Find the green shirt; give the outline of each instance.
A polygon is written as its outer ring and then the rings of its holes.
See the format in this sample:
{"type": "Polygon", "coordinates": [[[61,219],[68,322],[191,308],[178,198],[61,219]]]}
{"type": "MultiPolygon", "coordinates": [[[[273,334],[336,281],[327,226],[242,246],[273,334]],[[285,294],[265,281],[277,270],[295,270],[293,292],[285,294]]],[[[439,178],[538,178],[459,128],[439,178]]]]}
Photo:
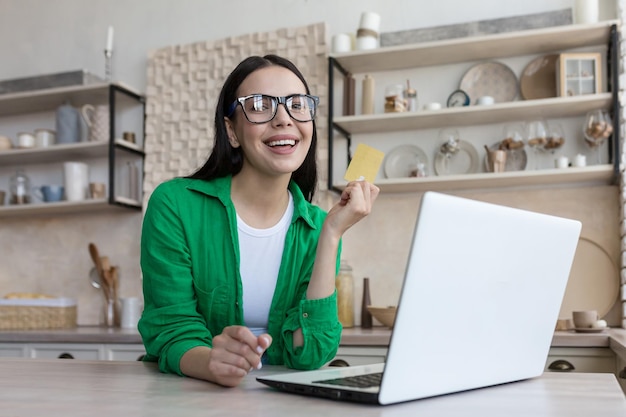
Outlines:
{"type": "MultiPolygon", "coordinates": [[[[210,181],[184,178],[173,179],[159,185],[150,197],[143,222],[141,242],[141,265],[143,277],[144,311],[138,326],[147,353],[146,360],[158,360],[160,371],[182,374],[179,362],[186,351],[197,346],[212,346],[212,338],[229,325],[243,325],[243,291],[239,268],[240,258],[235,208],[230,195],[232,177],[228,176],[210,181]]],[[[269,364],[282,365],[297,369],[317,369],[333,358],[338,347],[342,328],[337,316],[336,292],[328,298],[306,300],[306,292],[314,264],[318,239],[326,213],[305,200],[298,186],[292,182],[289,187],[294,200],[294,214],[286,236],[281,264],[268,320],[268,332],[274,341],[266,353],[266,359],[269,364]],[[303,346],[293,348],[292,333],[300,327],[304,338],[303,346]]],[[[336,260],[339,267],[340,250],[336,260]]]]}

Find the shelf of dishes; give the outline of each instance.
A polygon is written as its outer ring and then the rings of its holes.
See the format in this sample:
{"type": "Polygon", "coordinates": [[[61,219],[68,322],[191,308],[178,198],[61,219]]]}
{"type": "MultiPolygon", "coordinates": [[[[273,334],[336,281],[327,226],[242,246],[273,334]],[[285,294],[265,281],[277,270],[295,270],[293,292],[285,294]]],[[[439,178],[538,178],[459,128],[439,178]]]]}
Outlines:
{"type": "Polygon", "coordinates": [[[367,115],[345,116],[334,117],[333,121],[334,125],[352,134],[412,130],[434,128],[444,126],[467,126],[496,123],[539,118],[554,118],[579,116],[596,109],[610,109],[612,104],[612,93],[601,93],[567,97],[557,97],[529,100],[507,102],[481,106],[469,106],[444,108],[437,110],[422,110],[413,112],[386,113],[367,115]]]}
{"type": "MultiPolygon", "coordinates": [[[[16,148],[0,151],[0,165],[5,166],[18,165],[26,163],[39,163],[56,162],[62,159],[77,159],[103,157],[108,157],[109,143],[106,141],[93,141],[89,142],[85,142],[62,144],[56,144],[48,147],[38,148],[28,148],[24,149],[16,148]]],[[[134,143],[119,138],[114,141],[116,148],[126,150],[141,155],[144,153],[142,149],[134,143]]]]}
{"type": "Polygon", "coordinates": [[[608,44],[612,26],[619,25],[619,21],[603,21],[594,24],[566,25],[542,29],[520,31],[491,35],[470,37],[382,48],[371,50],[333,54],[332,56],[347,72],[356,73],[404,69],[507,57],[518,55],[546,53],[584,47],[608,44]]]}
{"type": "MultiPolygon", "coordinates": [[[[581,167],[575,167],[508,172],[489,173],[480,173],[456,175],[381,179],[374,182],[383,192],[403,192],[446,191],[468,189],[484,189],[506,187],[521,187],[544,186],[574,183],[583,184],[612,184],[614,173],[612,164],[603,164],[581,167]]],[[[336,189],[341,190],[347,186],[345,182],[333,184],[336,189]]]]}
{"type": "Polygon", "coordinates": [[[116,97],[116,101],[121,100],[119,104],[136,105],[141,102],[141,93],[122,83],[116,82],[111,84],[105,83],[96,83],[92,84],[53,88],[31,91],[1,94],[0,97],[0,116],[8,116],[18,114],[52,110],[69,101],[76,106],[81,106],[85,104],[102,103],[109,103],[110,86],[112,86],[119,92],[123,92],[116,97]]]}
{"type": "Polygon", "coordinates": [[[11,217],[31,217],[39,215],[52,215],[78,213],[90,213],[100,211],[109,211],[116,208],[125,209],[132,208],[141,209],[141,202],[136,200],[120,196],[114,198],[115,204],[110,204],[107,198],[90,199],[79,201],[65,201],[25,204],[19,205],[0,205],[0,218],[11,217]]]}

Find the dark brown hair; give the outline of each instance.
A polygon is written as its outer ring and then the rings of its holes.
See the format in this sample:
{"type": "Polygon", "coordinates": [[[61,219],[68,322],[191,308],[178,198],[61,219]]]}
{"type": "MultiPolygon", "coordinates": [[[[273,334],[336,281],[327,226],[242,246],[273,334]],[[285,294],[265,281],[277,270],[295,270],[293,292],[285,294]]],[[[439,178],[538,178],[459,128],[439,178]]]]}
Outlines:
{"type": "MultiPolygon", "coordinates": [[[[256,70],[274,65],[282,66],[294,73],[304,84],[307,94],[311,94],[308,85],[303,75],[291,61],[276,55],[267,55],[263,57],[252,56],[245,59],[235,68],[227,78],[222,88],[216,108],[214,124],[215,135],[213,149],[206,163],[188,178],[209,180],[239,173],[243,164],[243,156],[241,148],[233,148],[229,142],[224,118],[228,112],[230,106],[236,99],[237,90],[246,77],[256,70]]],[[[299,187],[307,201],[312,201],[315,191],[317,179],[316,151],[317,147],[317,133],[314,119],[311,146],[302,164],[292,175],[292,179],[299,187]]]]}

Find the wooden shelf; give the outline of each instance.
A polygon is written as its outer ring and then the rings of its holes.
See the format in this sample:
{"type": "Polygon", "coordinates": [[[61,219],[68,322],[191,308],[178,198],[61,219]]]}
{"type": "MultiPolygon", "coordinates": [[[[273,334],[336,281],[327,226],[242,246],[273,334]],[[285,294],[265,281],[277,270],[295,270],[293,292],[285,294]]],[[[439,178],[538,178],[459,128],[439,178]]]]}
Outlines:
{"type": "Polygon", "coordinates": [[[12,149],[0,152],[0,162],[3,166],[10,165],[15,165],[27,163],[43,163],[60,161],[75,158],[86,158],[103,157],[107,156],[108,142],[79,142],[81,143],[59,144],[44,148],[18,149],[12,149]]]}
{"type": "MultiPolygon", "coordinates": [[[[582,25],[578,24],[481,36],[477,36],[389,47],[330,55],[331,69],[335,64],[341,72],[356,74],[403,70],[407,69],[530,55],[562,52],[575,49],[593,47],[608,52],[610,44],[617,42],[613,28],[620,25],[620,21],[614,20],[582,25]]],[[[491,125],[523,120],[583,117],[587,112],[598,109],[612,110],[615,100],[615,92],[567,97],[556,97],[533,100],[522,100],[485,106],[471,106],[456,108],[444,108],[440,110],[346,116],[330,116],[331,125],[335,128],[330,131],[329,146],[334,146],[334,137],[341,141],[340,135],[366,134],[381,135],[390,132],[416,131],[452,126],[470,126],[491,125]]],[[[385,192],[421,192],[429,190],[456,190],[554,186],[572,184],[614,184],[617,164],[592,166],[579,168],[534,170],[499,173],[484,173],[416,178],[382,179],[375,183],[385,192]]],[[[345,185],[342,179],[337,178],[331,157],[329,161],[329,188],[342,189],[345,185]]],[[[333,79],[338,75],[331,72],[329,80],[331,95],[342,93],[333,93],[333,79]]]]}
{"type": "Polygon", "coordinates": [[[577,116],[598,108],[611,109],[612,97],[610,93],[603,93],[569,97],[562,97],[501,103],[487,106],[473,106],[450,108],[446,108],[439,110],[396,113],[386,113],[371,115],[343,116],[333,118],[333,124],[350,133],[369,133],[437,128],[443,126],[461,126],[478,125],[536,118],[552,118],[577,116]]]}
{"type": "MultiPolygon", "coordinates": [[[[580,168],[551,169],[497,173],[479,173],[462,175],[434,176],[419,178],[382,179],[374,183],[384,192],[403,192],[447,191],[456,190],[500,188],[505,187],[527,187],[586,183],[593,184],[611,184],[613,180],[613,166],[609,164],[589,166],[580,168]]],[[[333,186],[338,189],[343,189],[347,183],[338,183],[333,186]]]]}
{"type": "MultiPolygon", "coordinates": [[[[91,84],[65,87],[53,88],[15,93],[0,94],[0,117],[26,113],[31,113],[43,111],[52,111],[69,100],[74,106],[81,106],[85,104],[100,103],[108,103],[110,83],[95,83],[91,84]]],[[[134,95],[141,96],[141,93],[121,83],[111,83],[119,88],[125,90],[134,95]]],[[[138,101],[124,94],[120,94],[119,101],[125,101],[134,105],[138,105],[138,101]]]]}
{"type": "Polygon", "coordinates": [[[48,215],[75,214],[86,214],[101,211],[109,211],[117,207],[124,210],[129,210],[125,207],[135,207],[140,210],[141,206],[138,201],[129,199],[122,197],[117,197],[116,201],[123,204],[118,206],[109,204],[107,199],[91,199],[75,202],[63,201],[59,202],[41,203],[37,203],[21,205],[8,205],[0,206],[0,218],[17,217],[28,217],[48,215]]]}
{"type": "Polygon", "coordinates": [[[567,25],[543,29],[529,30],[492,35],[478,36],[390,47],[384,47],[374,50],[352,52],[331,55],[343,68],[352,73],[394,70],[464,62],[524,55],[554,52],[590,46],[608,45],[611,27],[619,21],[604,21],[599,23],[580,25],[567,25]]]}

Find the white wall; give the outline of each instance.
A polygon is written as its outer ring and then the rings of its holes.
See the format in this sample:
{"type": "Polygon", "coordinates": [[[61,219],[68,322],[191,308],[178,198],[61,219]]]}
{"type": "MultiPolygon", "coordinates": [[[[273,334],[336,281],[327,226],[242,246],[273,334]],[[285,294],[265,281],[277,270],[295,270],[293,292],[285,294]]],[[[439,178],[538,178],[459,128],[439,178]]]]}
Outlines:
{"type": "MultiPolygon", "coordinates": [[[[388,32],[557,10],[573,7],[575,0],[535,0],[513,1],[491,0],[441,0],[435,1],[413,0],[207,0],[0,0],[0,80],[72,70],[85,69],[104,76],[104,50],[108,25],[114,26],[114,79],[123,81],[141,90],[145,87],[146,61],[149,51],[165,46],[223,38],[250,33],[322,22],[327,22],[330,35],[342,32],[356,32],[361,12],[374,11],[381,15],[381,32],[388,32]]],[[[615,0],[601,0],[601,17],[615,17],[615,0]]]]}

